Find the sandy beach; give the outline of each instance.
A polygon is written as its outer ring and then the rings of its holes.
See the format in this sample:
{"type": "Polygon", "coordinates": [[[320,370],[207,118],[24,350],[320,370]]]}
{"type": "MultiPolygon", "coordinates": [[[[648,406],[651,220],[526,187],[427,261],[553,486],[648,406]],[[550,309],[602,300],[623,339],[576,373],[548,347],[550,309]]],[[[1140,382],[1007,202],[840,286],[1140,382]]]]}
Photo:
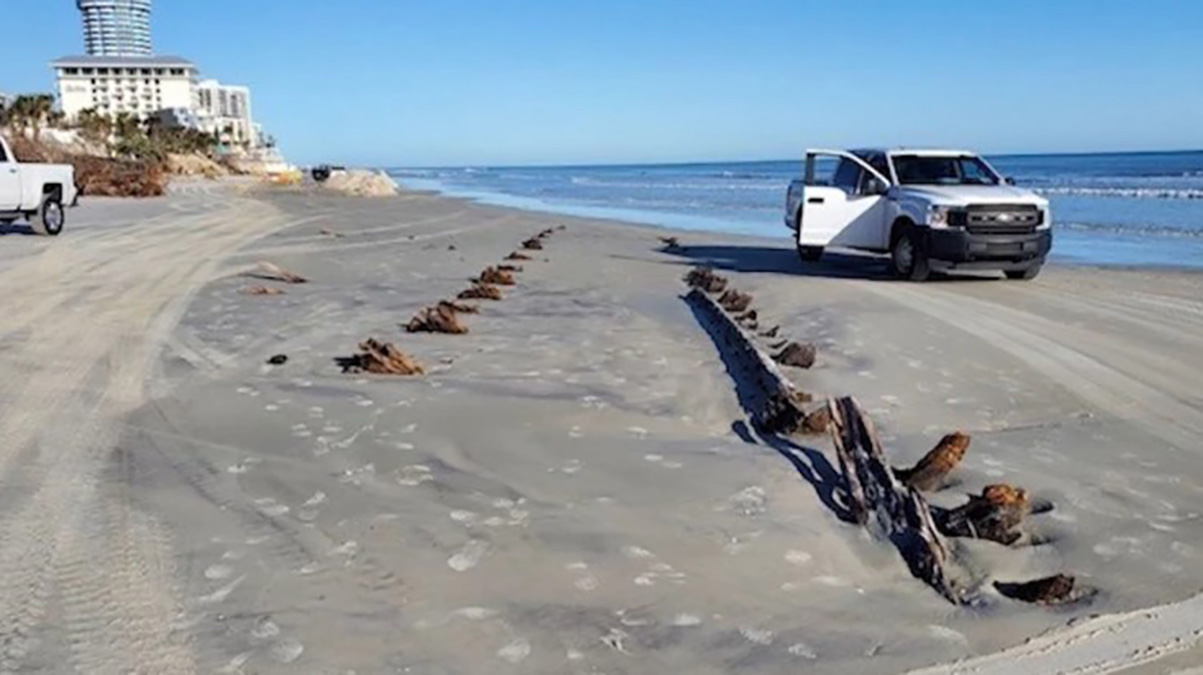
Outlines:
{"type": "Polygon", "coordinates": [[[799,263],[789,239],[684,232],[484,206],[422,192],[372,200],[220,182],[179,183],[166,198],[142,201],[84,200],[61,239],[0,235],[0,440],[0,672],[440,673],[1054,673],[1071,672],[1194,673],[1203,622],[1203,494],[1198,457],[1203,437],[1203,275],[1170,270],[1050,266],[1032,283],[966,278],[919,285],[891,281],[877,258],[835,254],[818,264],[799,263]],[[770,442],[754,430],[723,355],[683,295],[682,277],[693,265],[709,265],[754,296],[761,325],[818,346],[817,365],[788,375],[815,397],[854,395],[868,409],[895,464],[911,465],[949,431],[962,430],[973,438],[954,485],[930,497],[935,506],[954,507],[992,482],[1017,484],[1054,508],[1028,522],[1033,546],[953,539],[956,556],[976,584],[973,604],[955,607],[912,576],[894,549],[838,518],[829,506],[839,485],[835,455],[823,434],[770,442]],[[536,232],[561,225],[497,302],[481,301],[465,335],[406,334],[402,327],[419,310],[454,295],[536,232]],[[426,376],[407,378],[343,373],[337,362],[368,336],[393,342],[426,366],[426,376]],[[1009,601],[991,585],[1061,573],[1096,591],[1087,601],[1053,609],[1009,601]],[[265,259],[306,277],[308,283],[287,286],[242,275],[265,259]],[[246,296],[251,283],[281,288],[282,295],[246,296]]]}

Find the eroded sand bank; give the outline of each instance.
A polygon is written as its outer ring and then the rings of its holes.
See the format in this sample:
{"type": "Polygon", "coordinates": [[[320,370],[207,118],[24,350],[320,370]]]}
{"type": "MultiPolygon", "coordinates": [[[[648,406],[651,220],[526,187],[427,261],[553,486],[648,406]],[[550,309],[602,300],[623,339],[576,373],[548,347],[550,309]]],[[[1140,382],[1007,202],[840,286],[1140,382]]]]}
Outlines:
{"type": "MultiPolygon", "coordinates": [[[[491,208],[420,194],[361,201],[300,191],[244,195],[198,187],[150,204],[84,207],[81,228],[53,244],[21,237],[3,279],[20,293],[3,319],[5,464],[1,604],[8,664],[55,672],[155,663],[186,672],[643,673],[891,673],[988,654],[1089,615],[1136,610],[1192,597],[1203,584],[1198,457],[1203,415],[1196,387],[1203,364],[1203,280],[1182,273],[1049,268],[1037,282],[959,281],[917,286],[886,281],[881,264],[855,257],[803,268],[787,241],[679,232],[681,247],[663,252],[658,230],[491,208]],[[953,428],[974,436],[956,486],[932,499],[952,506],[990,482],[1011,482],[1056,505],[1032,523],[1047,545],[1009,549],[985,542],[957,542],[959,556],[983,584],[978,606],[956,609],[911,577],[895,552],[841,521],[827,507],[837,472],[825,438],[770,446],[753,433],[719,352],[682,298],[681,274],[696,262],[712,265],[755,296],[762,324],[819,345],[819,365],[794,380],[817,395],[855,394],[869,408],[898,464],[909,464],[953,428]],[[483,302],[466,335],[410,335],[399,328],[421,308],[450,297],[532,234],[563,222],[498,303],[483,302]],[[1067,571],[1100,591],[1090,604],[1050,610],[1015,604],[990,591],[989,581],[1023,579],[1067,571]],[[392,340],[428,367],[416,380],[343,375],[334,361],[369,336],[392,340]],[[247,296],[237,271],[268,259],[311,279],[277,296],[247,296]]],[[[1015,659],[1024,675],[1082,666],[1075,663],[1015,659]]],[[[1136,660],[1119,654],[1102,671],[1136,660]]]]}

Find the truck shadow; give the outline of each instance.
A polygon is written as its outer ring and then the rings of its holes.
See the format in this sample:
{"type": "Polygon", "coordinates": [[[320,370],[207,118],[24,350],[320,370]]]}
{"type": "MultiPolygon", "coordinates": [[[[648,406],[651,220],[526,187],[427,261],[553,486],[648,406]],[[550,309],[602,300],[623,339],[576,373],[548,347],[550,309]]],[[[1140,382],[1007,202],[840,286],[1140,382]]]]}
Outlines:
{"type": "Polygon", "coordinates": [[[36,236],[36,234],[29,225],[10,224],[6,225],[0,224],[0,236],[18,235],[31,236],[36,236]]]}
{"type": "MultiPolygon", "coordinates": [[[[866,253],[837,250],[826,251],[819,261],[802,261],[793,248],[750,245],[679,244],[675,246],[660,248],[661,252],[680,258],[679,264],[708,266],[718,270],[741,272],[786,274],[795,276],[880,281],[898,281],[891,272],[887,258],[866,253]]],[[[985,281],[1001,279],[1000,275],[985,276],[933,274],[932,280],[939,282],[962,281],[985,281]]]]}

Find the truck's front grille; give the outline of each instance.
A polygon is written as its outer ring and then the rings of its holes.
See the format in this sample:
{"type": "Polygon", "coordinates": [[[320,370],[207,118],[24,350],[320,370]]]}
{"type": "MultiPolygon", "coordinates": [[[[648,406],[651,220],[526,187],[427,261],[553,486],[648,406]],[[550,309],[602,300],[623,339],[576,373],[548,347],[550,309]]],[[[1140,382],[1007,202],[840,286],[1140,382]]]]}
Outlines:
{"type": "Polygon", "coordinates": [[[1042,224],[1043,213],[1036,205],[975,205],[954,211],[949,214],[949,225],[964,227],[972,234],[1032,234],[1038,226],[1042,224]]]}

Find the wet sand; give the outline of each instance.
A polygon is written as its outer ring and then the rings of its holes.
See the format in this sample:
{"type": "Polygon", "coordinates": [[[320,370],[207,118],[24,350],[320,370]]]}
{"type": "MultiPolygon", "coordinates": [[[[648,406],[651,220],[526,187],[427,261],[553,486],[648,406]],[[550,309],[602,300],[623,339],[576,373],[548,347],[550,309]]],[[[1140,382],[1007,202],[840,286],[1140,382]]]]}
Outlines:
{"type": "MultiPolygon", "coordinates": [[[[87,203],[61,240],[0,236],[1,279],[13,299],[0,325],[3,448],[0,535],[0,632],[5,670],[214,672],[415,673],[896,673],[990,654],[1094,615],[1126,612],[1192,598],[1203,585],[1203,496],[1197,470],[1203,415],[1197,384],[1203,365],[1203,277],[1179,272],[1051,267],[1034,283],[963,279],[917,286],[889,281],[880,260],[843,254],[810,266],[798,262],[787,241],[665,230],[493,208],[417,193],[379,200],[189,184],[162,201],[87,203]],[[839,519],[826,505],[836,486],[835,460],[825,437],[767,440],[753,431],[721,354],[682,297],[681,275],[693,264],[710,264],[756,298],[761,324],[820,347],[815,369],[790,372],[797,384],[819,396],[853,394],[870,410],[897,465],[910,464],[954,428],[974,436],[956,486],[931,498],[947,507],[994,481],[1018,484],[1056,507],[1030,524],[1045,544],[1009,549],[989,542],[957,541],[957,555],[979,588],[974,606],[955,608],[912,577],[894,550],[839,519]],[[421,308],[448,298],[535,232],[563,223],[499,303],[481,302],[467,335],[409,335],[399,327],[421,308]],[[989,584],[1068,572],[1099,591],[1090,603],[1049,610],[1007,601],[989,584]],[[413,379],[343,374],[335,362],[368,336],[392,341],[427,366],[428,376],[413,379]],[[279,296],[246,297],[240,271],[265,258],[311,279],[279,296]],[[678,235],[680,248],[663,251],[659,236],[678,235]]],[[[1013,652],[967,672],[1057,673],[1092,663],[1103,673],[1138,662],[1142,644],[1167,652],[1191,646],[1203,619],[1191,606],[1180,612],[1154,610],[1022,657],[1013,652]],[[1141,633],[1131,644],[1117,625],[1141,633]]],[[[1165,673],[1191,665],[1177,653],[1165,673]]]]}

